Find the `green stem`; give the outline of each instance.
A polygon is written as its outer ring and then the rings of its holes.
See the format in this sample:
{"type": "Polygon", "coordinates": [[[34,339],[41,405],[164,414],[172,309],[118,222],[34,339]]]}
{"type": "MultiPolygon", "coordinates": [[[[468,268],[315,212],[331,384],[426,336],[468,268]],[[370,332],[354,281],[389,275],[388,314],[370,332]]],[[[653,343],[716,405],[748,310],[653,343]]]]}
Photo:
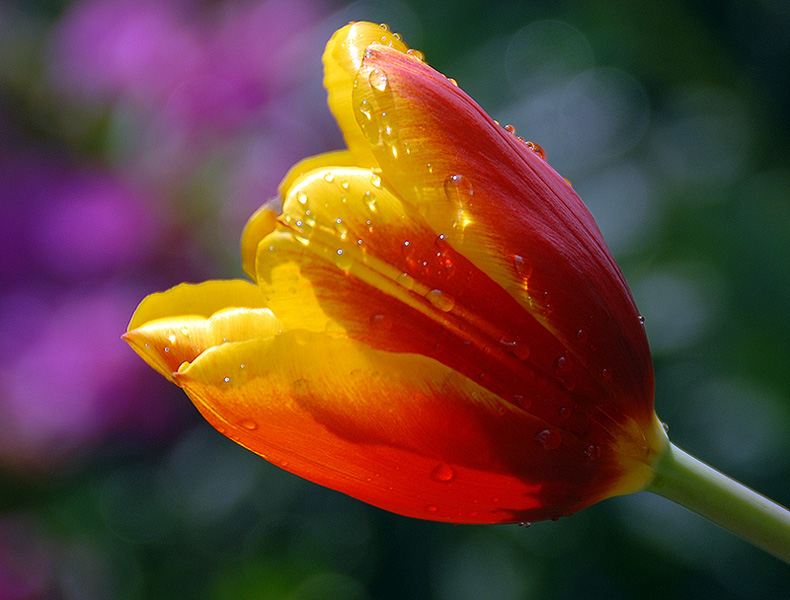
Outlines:
{"type": "Polygon", "coordinates": [[[712,468],[670,443],[667,450],[654,466],[655,478],[646,489],[680,504],[790,564],[790,513],[787,509],[712,468]]]}

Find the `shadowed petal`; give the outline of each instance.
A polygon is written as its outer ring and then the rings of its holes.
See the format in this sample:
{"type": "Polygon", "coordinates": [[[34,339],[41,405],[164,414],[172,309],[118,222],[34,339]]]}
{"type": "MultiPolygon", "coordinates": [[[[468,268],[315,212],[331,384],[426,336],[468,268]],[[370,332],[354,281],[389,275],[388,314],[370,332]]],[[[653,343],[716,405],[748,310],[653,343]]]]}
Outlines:
{"type": "Polygon", "coordinates": [[[183,365],[175,377],[208,420],[220,431],[274,463],[301,476],[392,511],[411,516],[456,522],[488,522],[534,520],[568,514],[607,493],[612,478],[621,469],[610,456],[596,456],[571,472],[561,466],[584,452],[586,442],[553,430],[541,420],[511,406],[459,374],[425,357],[376,351],[355,342],[307,332],[288,332],[270,339],[227,344],[204,353],[192,363],[183,365]]]}

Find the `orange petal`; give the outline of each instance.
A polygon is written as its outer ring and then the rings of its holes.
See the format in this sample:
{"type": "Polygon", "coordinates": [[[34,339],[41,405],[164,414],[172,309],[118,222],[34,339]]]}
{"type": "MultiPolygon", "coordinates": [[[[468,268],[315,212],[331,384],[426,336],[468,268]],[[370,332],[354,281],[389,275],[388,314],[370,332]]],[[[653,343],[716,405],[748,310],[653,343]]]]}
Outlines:
{"type": "Polygon", "coordinates": [[[270,339],[227,344],[203,353],[193,363],[183,365],[175,377],[207,419],[221,432],[270,461],[294,473],[393,512],[415,517],[456,522],[485,523],[535,520],[568,514],[608,495],[639,488],[621,488],[622,469],[611,452],[590,449],[588,443],[504,402],[472,381],[430,359],[421,356],[377,351],[355,342],[307,332],[287,332],[270,339]]]}

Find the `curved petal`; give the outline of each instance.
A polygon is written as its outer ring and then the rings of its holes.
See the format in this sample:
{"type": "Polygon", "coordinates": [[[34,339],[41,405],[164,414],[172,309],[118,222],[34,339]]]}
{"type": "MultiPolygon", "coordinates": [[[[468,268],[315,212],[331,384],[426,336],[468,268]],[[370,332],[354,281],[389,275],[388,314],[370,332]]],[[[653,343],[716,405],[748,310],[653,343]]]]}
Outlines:
{"type": "Polygon", "coordinates": [[[469,523],[513,522],[559,517],[620,490],[613,490],[622,470],[610,454],[593,455],[594,467],[585,441],[564,437],[537,418],[506,403],[467,378],[423,356],[376,351],[353,341],[307,332],[287,332],[270,339],[226,344],[200,355],[193,363],[183,365],[175,377],[207,419],[221,432],[270,461],[294,473],[393,512],[420,518],[469,523]]]}
{"type": "Polygon", "coordinates": [[[614,448],[624,461],[649,462],[659,445],[647,437],[655,425],[637,422],[628,412],[614,410],[605,381],[576,362],[563,343],[530,311],[521,306],[506,290],[443,240],[414,208],[393,194],[371,170],[352,167],[310,172],[297,179],[283,202],[283,213],[276,231],[261,242],[256,265],[258,278],[269,304],[288,330],[334,331],[378,349],[429,356],[475,381],[507,403],[527,411],[559,429],[601,447],[614,448]]]}
{"type": "Polygon", "coordinates": [[[282,325],[269,309],[262,307],[262,297],[259,289],[247,281],[235,280],[231,281],[211,281],[196,285],[182,284],[165,292],[149,295],[140,305],[134,315],[127,332],[123,337],[142,358],[157,371],[172,381],[172,374],[182,363],[191,361],[208,349],[226,343],[268,337],[281,331],[282,325]],[[224,308],[233,304],[240,305],[235,308],[224,308]]]}
{"type": "Polygon", "coordinates": [[[352,23],[335,33],[328,43],[323,56],[324,70],[324,84],[329,94],[329,106],[339,125],[347,144],[355,159],[355,164],[362,167],[375,167],[377,163],[364,137],[355,125],[355,118],[351,98],[354,79],[361,65],[367,48],[373,44],[384,47],[391,47],[404,52],[408,49],[396,35],[381,26],[365,22],[352,23]]]}
{"type": "Polygon", "coordinates": [[[652,425],[653,374],[646,337],[633,299],[590,214],[567,182],[527,145],[495,122],[450,80],[402,51],[382,46],[368,46],[353,85],[350,106],[355,109],[356,123],[341,122],[341,127],[363,132],[380,167],[382,181],[423,215],[429,226],[534,315],[584,368],[610,390],[611,403],[633,415],[648,430],[652,425]]]}

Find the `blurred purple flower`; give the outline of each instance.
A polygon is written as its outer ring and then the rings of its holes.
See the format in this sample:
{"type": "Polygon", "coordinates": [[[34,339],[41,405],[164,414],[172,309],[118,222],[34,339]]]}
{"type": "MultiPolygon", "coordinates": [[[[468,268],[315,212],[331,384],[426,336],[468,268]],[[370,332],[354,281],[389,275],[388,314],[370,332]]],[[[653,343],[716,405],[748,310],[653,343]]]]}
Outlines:
{"type": "Polygon", "coordinates": [[[164,118],[164,124],[183,133],[202,130],[229,131],[241,126],[273,96],[301,79],[300,65],[306,57],[298,37],[305,34],[323,12],[315,1],[301,0],[240,1],[219,4],[211,9],[183,1],[160,2],[156,0],[87,0],[73,6],[55,31],[51,55],[53,80],[61,93],[75,100],[90,103],[124,102],[164,118]]]}
{"type": "Polygon", "coordinates": [[[2,160],[0,168],[0,221],[14,224],[0,239],[0,269],[6,286],[15,280],[39,280],[42,275],[73,281],[110,275],[135,265],[145,264],[157,246],[167,224],[151,208],[144,198],[151,198],[154,194],[136,191],[105,171],[78,169],[31,153],[2,160]]]}
{"type": "Polygon", "coordinates": [[[128,281],[129,270],[147,265],[159,258],[155,250],[167,247],[163,238],[168,224],[153,214],[141,195],[106,172],[71,167],[30,154],[4,160],[0,169],[0,220],[12,225],[0,239],[0,273],[4,285],[0,303],[0,346],[8,352],[0,368],[0,461],[18,466],[48,467],[109,434],[127,430],[143,435],[160,434],[173,425],[174,405],[145,397],[146,375],[118,337],[141,292],[128,281]]]}

